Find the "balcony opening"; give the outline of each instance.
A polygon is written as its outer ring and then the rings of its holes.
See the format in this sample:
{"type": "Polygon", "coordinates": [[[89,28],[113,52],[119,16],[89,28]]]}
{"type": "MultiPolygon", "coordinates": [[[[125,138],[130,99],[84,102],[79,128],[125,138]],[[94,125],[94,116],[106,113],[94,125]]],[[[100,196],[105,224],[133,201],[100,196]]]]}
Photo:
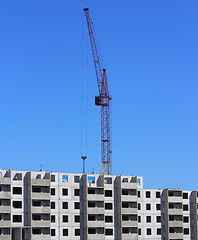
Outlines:
{"type": "Polygon", "coordinates": [[[169,221],[182,221],[183,220],[183,216],[181,215],[169,215],[169,221]]]}
{"type": "Polygon", "coordinates": [[[182,203],[169,203],[169,209],[182,209],[182,203]]]}
{"type": "Polygon", "coordinates": [[[183,233],[183,228],[181,227],[169,227],[169,233],[183,233]]]}
{"type": "Polygon", "coordinates": [[[122,229],[122,233],[125,234],[137,234],[137,230],[138,231],[136,227],[132,227],[128,228],[129,227],[123,227],[122,229]]]}
{"type": "Polygon", "coordinates": [[[171,197],[182,197],[182,191],[169,190],[168,192],[168,196],[171,197]]]}

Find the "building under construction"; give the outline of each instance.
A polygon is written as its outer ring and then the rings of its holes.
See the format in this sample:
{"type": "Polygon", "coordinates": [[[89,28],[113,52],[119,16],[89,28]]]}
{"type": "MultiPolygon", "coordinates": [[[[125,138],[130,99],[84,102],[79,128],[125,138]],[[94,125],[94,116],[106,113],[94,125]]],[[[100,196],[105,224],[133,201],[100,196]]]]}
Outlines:
{"type": "MultiPolygon", "coordinates": [[[[95,99],[95,104],[101,107],[101,152],[102,174],[85,174],[85,164],[83,170],[83,174],[71,173],[63,173],[39,171],[30,171],[0,170],[0,240],[103,240],[198,240],[198,191],[184,191],[177,189],[163,189],[165,190],[143,189],[143,177],[129,176],[111,175],[110,122],[110,102],[111,98],[109,93],[107,81],[106,69],[101,66],[96,45],[93,24],[91,20],[88,7],[84,9],[87,22],[98,87],[99,95],[95,99]]],[[[86,154],[81,156],[84,164],[86,158],[86,154]]]]}
{"type": "Polygon", "coordinates": [[[87,174],[63,173],[39,171],[38,172],[30,171],[0,170],[0,240],[61,240],[65,239],[72,240],[130,240],[134,239],[171,240],[197,240],[198,224],[197,226],[198,213],[197,209],[198,205],[198,191],[184,191],[177,189],[167,189],[161,190],[143,189],[143,177],[111,175],[87,174]]]}

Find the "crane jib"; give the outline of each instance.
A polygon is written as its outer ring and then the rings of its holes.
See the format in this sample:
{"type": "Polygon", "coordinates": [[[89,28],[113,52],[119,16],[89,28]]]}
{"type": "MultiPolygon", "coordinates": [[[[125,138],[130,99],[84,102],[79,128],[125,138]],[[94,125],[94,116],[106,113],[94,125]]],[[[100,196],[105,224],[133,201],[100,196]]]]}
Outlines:
{"type": "Polygon", "coordinates": [[[92,53],[94,64],[96,75],[99,93],[99,94],[100,95],[95,97],[95,105],[100,106],[101,106],[101,156],[102,170],[102,174],[107,175],[111,174],[111,159],[110,138],[110,111],[109,100],[111,100],[110,96],[109,95],[107,79],[106,73],[106,69],[102,69],[97,49],[93,28],[93,23],[90,18],[89,9],[90,8],[84,8],[84,10],[87,22],[88,27],[88,31],[90,39],[92,53]]]}

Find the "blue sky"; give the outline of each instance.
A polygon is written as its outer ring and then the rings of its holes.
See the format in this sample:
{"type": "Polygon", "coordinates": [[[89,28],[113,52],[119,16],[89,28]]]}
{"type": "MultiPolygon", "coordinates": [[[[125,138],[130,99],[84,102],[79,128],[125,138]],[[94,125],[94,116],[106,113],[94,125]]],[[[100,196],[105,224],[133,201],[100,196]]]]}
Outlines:
{"type": "Polygon", "coordinates": [[[193,190],[198,188],[198,177],[197,173],[198,161],[198,59],[198,1],[171,0],[165,1],[153,0],[99,1],[33,0],[25,1],[3,0],[0,3],[0,85],[0,167],[6,169],[39,170],[41,165],[47,171],[82,172],[81,153],[82,149],[81,138],[82,79],[88,78],[87,157],[86,169],[89,174],[93,169],[97,172],[101,173],[100,154],[100,109],[94,105],[94,99],[98,92],[85,19],[83,15],[83,7],[90,7],[91,14],[103,58],[106,66],[112,99],[112,174],[137,175],[144,177],[144,187],[149,188],[179,188],[193,190]]]}

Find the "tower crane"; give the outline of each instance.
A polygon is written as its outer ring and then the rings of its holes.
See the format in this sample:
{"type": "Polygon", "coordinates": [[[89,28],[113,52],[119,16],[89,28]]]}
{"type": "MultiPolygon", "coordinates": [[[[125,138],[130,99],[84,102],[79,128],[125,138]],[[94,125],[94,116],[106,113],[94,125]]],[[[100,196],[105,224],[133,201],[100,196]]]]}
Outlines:
{"type": "Polygon", "coordinates": [[[84,8],[84,10],[87,22],[92,52],[95,69],[98,87],[99,92],[99,96],[95,96],[95,105],[100,106],[101,108],[101,156],[102,170],[102,174],[106,175],[110,175],[111,173],[111,156],[110,135],[110,102],[111,98],[109,94],[107,78],[106,72],[106,68],[102,68],[97,49],[94,32],[93,23],[90,17],[90,13],[89,8],[84,8]]]}

